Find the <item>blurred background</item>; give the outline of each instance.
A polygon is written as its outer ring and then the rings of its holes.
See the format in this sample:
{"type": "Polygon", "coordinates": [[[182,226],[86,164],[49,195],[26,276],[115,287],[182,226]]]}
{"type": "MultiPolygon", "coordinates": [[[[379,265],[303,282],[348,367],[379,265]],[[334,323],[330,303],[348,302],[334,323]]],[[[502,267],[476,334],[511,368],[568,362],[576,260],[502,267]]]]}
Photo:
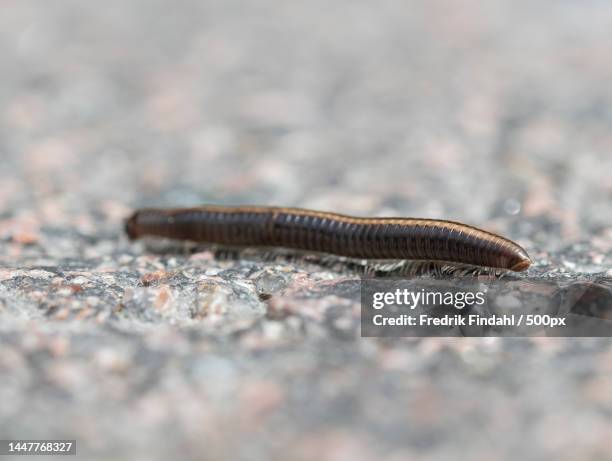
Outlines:
{"type": "Polygon", "coordinates": [[[108,231],[117,221],[116,207],[134,207],[146,204],[248,203],[307,206],[360,214],[394,214],[463,220],[532,239],[536,250],[558,243],[588,239],[606,232],[612,218],[612,89],[609,85],[612,11],[604,1],[574,2],[385,1],[375,7],[370,2],[310,2],[306,4],[238,1],[220,2],[109,1],[102,7],[66,0],[50,3],[3,0],[0,20],[2,64],[0,151],[2,155],[0,209],[12,216],[27,215],[38,225],[78,228],[85,234],[97,234],[102,223],[92,217],[98,212],[108,218],[108,231]]]}
{"type": "Polygon", "coordinates": [[[0,438],[78,437],[90,458],[147,459],[175,454],[212,459],[367,459],[383,455],[391,459],[457,459],[459,446],[467,459],[502,459],[518,453],[529,459],[610,459],[610,343],[596,340],[425,340],[387,343],[360,339],[354,301],[342,298],[344,275],[317,269],[253,262],[217,262],[205,251],[192,256],[151,254],[121,237],[122,220],[135,207],[195,205],[203,203],[297,206],[370,216],[397,215],[459,220],[502,233],[524,245],[540,267],[572,276],[609,271],[612,252],[612,5],[605,1],[399,1],[222,1],[110,0],[105,2],[0,0],[0,373],[0,438]],[[274,295],[269,305],[257,298],[263,290],[274,295]],[[573,439],[577,428],[588,431],[582,440],[573,439]]]}

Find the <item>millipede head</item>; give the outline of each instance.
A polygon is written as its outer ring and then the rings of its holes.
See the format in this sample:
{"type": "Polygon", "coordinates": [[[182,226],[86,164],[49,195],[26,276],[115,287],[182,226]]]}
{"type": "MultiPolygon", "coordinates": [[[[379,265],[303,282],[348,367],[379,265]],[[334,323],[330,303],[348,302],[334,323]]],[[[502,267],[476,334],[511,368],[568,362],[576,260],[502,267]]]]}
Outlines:
{"type": "Polygon", "coordinates": [[[526,252],[522,248],[517,254],[515,258],[512,263],[512,265],[510,268],[511,271],[520,272],[524,271],[528,269],[532,263],[532,261],[526,252]]]}

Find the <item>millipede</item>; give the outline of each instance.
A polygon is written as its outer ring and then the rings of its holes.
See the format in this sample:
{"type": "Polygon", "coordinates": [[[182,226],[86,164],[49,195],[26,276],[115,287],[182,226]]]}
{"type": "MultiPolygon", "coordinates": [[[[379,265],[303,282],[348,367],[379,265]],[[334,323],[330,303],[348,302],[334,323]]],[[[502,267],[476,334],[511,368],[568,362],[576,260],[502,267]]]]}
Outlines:
{"type": "Polygon", "coordinates": [[[410,218],[377,218],[355,217],[334,213],[295,208],[246,206],[231,207],[212,205],[190,208],[150,208],[138,210],[125,221],[125,231],[131,240],[151,236],[205,243],[238,246],[279,247],[370,260],[399,260],[436,261],[520,272],[528,269],[531,264],[531,259],[523,248],[509,239],[475,227],[457,222],[442,220],[410,218]]]}

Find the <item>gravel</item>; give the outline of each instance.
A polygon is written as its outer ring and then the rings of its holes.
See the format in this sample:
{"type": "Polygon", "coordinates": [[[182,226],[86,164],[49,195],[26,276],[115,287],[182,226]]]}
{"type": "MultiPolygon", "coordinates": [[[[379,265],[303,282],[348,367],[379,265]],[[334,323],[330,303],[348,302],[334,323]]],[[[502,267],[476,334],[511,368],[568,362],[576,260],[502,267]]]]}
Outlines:
{"type": "Polygon", "coordinates": [[[122,220],[136,207],[208,203],[300,206],[368,216],[403,215],[459,220],[498,232],[521,243],[536,261],[529,275],[577,281],[595,277],[609,286],[612,275],[612,62],[610,58],[612,6],[605,2],[435,0],[424,2],[342,0],[335,2],[109,0],[102,5],[74,0],[7,0],[0,15],[0,323],[0,439],[77,439],[79,459],[397,460],[517,459],[612,460],[612,343],[606,338],[360,338],[359,274],[341,266],[331,267],[303,257],[274,256],[253,248],[232,256],[214,248],[157,241],[130,243],[122,233],[122,220]]]}

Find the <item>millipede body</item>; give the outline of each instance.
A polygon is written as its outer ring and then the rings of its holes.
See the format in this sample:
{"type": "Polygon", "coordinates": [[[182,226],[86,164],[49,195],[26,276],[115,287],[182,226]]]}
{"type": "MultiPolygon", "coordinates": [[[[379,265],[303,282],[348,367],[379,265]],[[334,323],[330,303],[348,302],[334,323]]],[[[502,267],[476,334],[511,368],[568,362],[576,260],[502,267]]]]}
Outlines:
{"type": "Polygon", "coordinates": [[[525,250],[511,240],[471,226],[452,221],[408,218],[366,218],[294,208],[241,206],[233,207],[208,205],[194,208],[158,209],[153,208],[138,210],[126,221],[125,228],[130,240],[146,236],[155,236],[182,240],[229,245],[277,247],[328,253],[347,257],[365,259],[394,259],[442,261],[518,271],[524,271],[530,266],[531,261],[525,250]]]}

